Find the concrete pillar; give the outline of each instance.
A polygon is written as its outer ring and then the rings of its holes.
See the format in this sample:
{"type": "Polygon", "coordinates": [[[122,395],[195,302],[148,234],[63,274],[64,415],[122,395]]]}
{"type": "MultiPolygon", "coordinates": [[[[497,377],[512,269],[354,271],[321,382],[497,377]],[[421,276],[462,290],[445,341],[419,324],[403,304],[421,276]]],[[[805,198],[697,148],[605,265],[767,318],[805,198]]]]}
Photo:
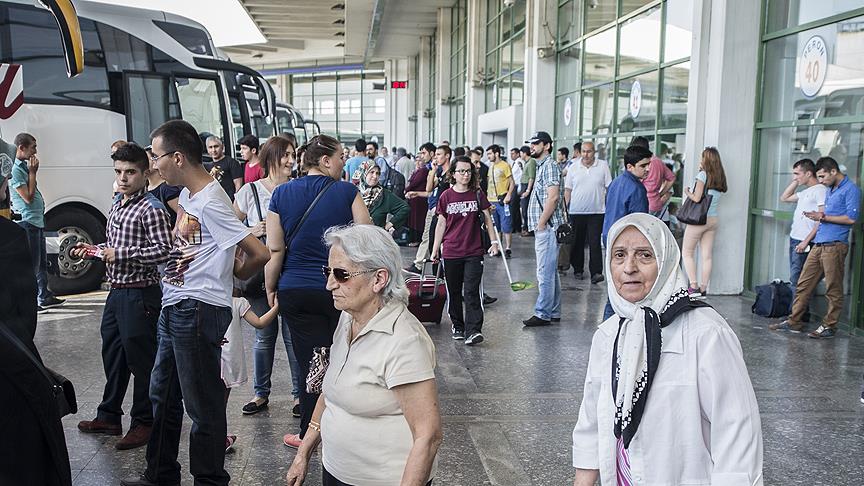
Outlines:
{"type": "Polygon", "coordinates": [[[719,229],[713,251],[713,267],[709,292],[721,294],[737,294],[742,291],[746,248],[752,161],[752,148],[758,63],[760,2],[727,2],[723,0],[705,0],[694,4],[693,31],[694,38],[689,86],[684,179],[685,185],[692,185],[698,166],[701,152],[705,146],[716,146],[721,154],[729,188],[719,204],[719,229]]]}
{"type": "Polygon", "coordinates": [[[417,122],[416,124],[419,135],[420,143],[424,143],[426,136],[429,132],[431,119],[425,116],[426,110],[431,108],[428,102],[430,86],[429,81],[432,66],[430,36],[420,36],[419,64],[417,85],[417,89],[414,94],[418,97],[417,101],[417,122]]]}
{"type": "Polygon", "coordinates": [[[437,13],[436,66],[436,98],[433,106],[436,114],[435,123],[436,140],[432,142],[437,144],[441,141],[449,138],[450,111],[449,105],[441,102],[451,96],[450,87],[451,69],[450,62],[451,46],[452,8],[439,8],[437,13]]]}
{"type": "Polygon", "coordinates": [[[486,0],[467,0],[467,59],[465,107],[465,128],[466,144],[473,146],[480,143],[478,136],[478,116],[485,112],[485,90],[483,84],[483,76],[482,72],[485,62],[486,0]]]}
{"type": "Polygon", "coordinates": [[[554,54],[542,59],[538,55],[538,48],[554,48],[554,39],[549,35],[549,30],[554,31],[557,24],[557,8],[548,8],[546,0],[528,0],[526,10],[525,84],[523,98],[523,129],[525,133],[517,134],[517,146],[521,146],[523,141],[533,133],[540,130],[554,134],[556,64],[554,54]]]}
{"type": "Polygon", "coordinates": [[[404,147],[413,153],[412,147],[414,138],[414,124],[408,122],[409,116],[413,114],[413,101],[412,96],[416,90],[416,80],[410,79],[413,72],[413,58],[408,59],[388,59],[385,63],[385,74],[387,85],[385,124],[386,143],[387,147],[398,146],[404,147]],[[390,89],[390,81],[405,81],[408,80],[408,89],[390,89]]]}

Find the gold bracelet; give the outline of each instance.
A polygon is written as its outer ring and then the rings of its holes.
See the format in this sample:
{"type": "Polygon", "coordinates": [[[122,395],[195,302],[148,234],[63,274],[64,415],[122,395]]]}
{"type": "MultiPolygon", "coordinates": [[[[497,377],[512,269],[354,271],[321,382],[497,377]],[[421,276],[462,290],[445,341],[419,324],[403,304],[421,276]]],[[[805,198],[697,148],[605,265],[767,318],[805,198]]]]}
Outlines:
{"type": "Polygon", "coordinates": [[[320,425],[321,424],[313,420],[310,420],[309,425],[309,427],[319,432],[321,431],[320,425]]]}

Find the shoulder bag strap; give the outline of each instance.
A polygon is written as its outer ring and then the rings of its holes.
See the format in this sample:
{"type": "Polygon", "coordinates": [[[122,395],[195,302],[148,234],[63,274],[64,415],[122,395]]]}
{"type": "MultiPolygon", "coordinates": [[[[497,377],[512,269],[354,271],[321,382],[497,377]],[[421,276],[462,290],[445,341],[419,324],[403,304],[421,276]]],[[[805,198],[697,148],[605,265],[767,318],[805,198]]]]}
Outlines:
{"type": "Polygon", "coordinates": [[[261,209],[260,202],[260,198],[258,193],[256,181],[252,183],[252,192],[256,207],[258,216],[259,216],[259,221],[265,221],[261,209]]]}
{"type": "Polygon", "coordinates": [[[286,252],[290,251],[290,247],[297,232],[302,225],[306,220],[323,195],[336,181],[332,179],[325,184],[325,185],[318,193],[299,221],[295,224],[290,233],[286,242],[286,252]]]}
{"type": "Polygon", "coordinates": [[[0,332],[11,341],[13,345],[17,348],[31,361],[52,387],[56,388],[57,386],[54,378],[49,374],[44,365],[20,339],[10,330],[9,330],[5,321],[0,321],[0,332]]]}

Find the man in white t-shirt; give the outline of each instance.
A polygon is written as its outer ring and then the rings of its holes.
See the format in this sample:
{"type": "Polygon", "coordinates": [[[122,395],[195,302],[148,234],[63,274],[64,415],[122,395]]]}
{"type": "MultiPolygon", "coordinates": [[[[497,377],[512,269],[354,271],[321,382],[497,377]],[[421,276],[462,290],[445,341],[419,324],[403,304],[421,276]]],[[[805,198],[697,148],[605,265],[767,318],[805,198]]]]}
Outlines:
{"type": "Polygon", "coordinates": [[[590,141],[582,142],[580,161],[569,168],[564,184],[565,190],[564,197],[570,221],[575,234],[575,239],[570,256],[570,263],[573,267],[575,277],[578,281],[584,279],[584,248],[587,240],[589,248],[589,267],[592,283],[599,283],[603,281],[603,259],[601,247],[601,239],[605,210],[606,190],[612,180],[611,173],[607,162],[596,158],[594,143],[590,141]]]}
{"type": "Polygon", "coordinates": [[[218,182],[211,177],[202,164],[200,139],[192,125],[182,120],[172,120],[163,124],[152,133],[152,162],[168,184],[182,186],[174,240],[163,280],[162,308],[157,328],[158,348],[151,379],[150,394],[154,412],[153,427],[146,454],[147,469],[140,478],[121,481],[121,485],[134,486],[180,483],[180,466],[177,459],[184,406],[194,424],[190,436],[190,469],[197,484],[227,485],[230,477],[224,467],[225,439],[227,431],[224,397],[224,385],[221,378],[221,345],[231,319],[233,277],[248,279],[263,267],[269,258],[269,250],[235,217],[230,200],[218,182]],[[238,246],[243,252],[235,258],[238,246]]]}
{"type": "MultiPolygon", "coordinates": [[[[790,235],[790,280],[793,292],[793,297],[801,272],[810,250],[810,244],[816,234],[819,223],[804,216],[804,212],[823,211],[827,192],[827,187],[817,181],[815,163],[809,159],[801,159],[793,165],[793,179],[781,195],[780,200],[787,203],[796,203],[790,235]],[[797,190],[804,186],[802,191],[797,190]]],[[[809,313],[806,313],[804,321],[808,322],[809,313]]]]}

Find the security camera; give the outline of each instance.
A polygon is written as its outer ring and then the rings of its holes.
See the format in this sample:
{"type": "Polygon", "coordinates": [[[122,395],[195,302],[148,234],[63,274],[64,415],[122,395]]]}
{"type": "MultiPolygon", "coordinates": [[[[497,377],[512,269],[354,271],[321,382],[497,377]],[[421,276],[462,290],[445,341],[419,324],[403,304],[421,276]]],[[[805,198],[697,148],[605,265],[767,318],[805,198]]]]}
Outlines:
{"type": "Polygon", "coordinates": [[[588,3],[588,7],[591,9],[596,9],[599,5],[599,1],[597,0],[590,0],[588,3]]]}

